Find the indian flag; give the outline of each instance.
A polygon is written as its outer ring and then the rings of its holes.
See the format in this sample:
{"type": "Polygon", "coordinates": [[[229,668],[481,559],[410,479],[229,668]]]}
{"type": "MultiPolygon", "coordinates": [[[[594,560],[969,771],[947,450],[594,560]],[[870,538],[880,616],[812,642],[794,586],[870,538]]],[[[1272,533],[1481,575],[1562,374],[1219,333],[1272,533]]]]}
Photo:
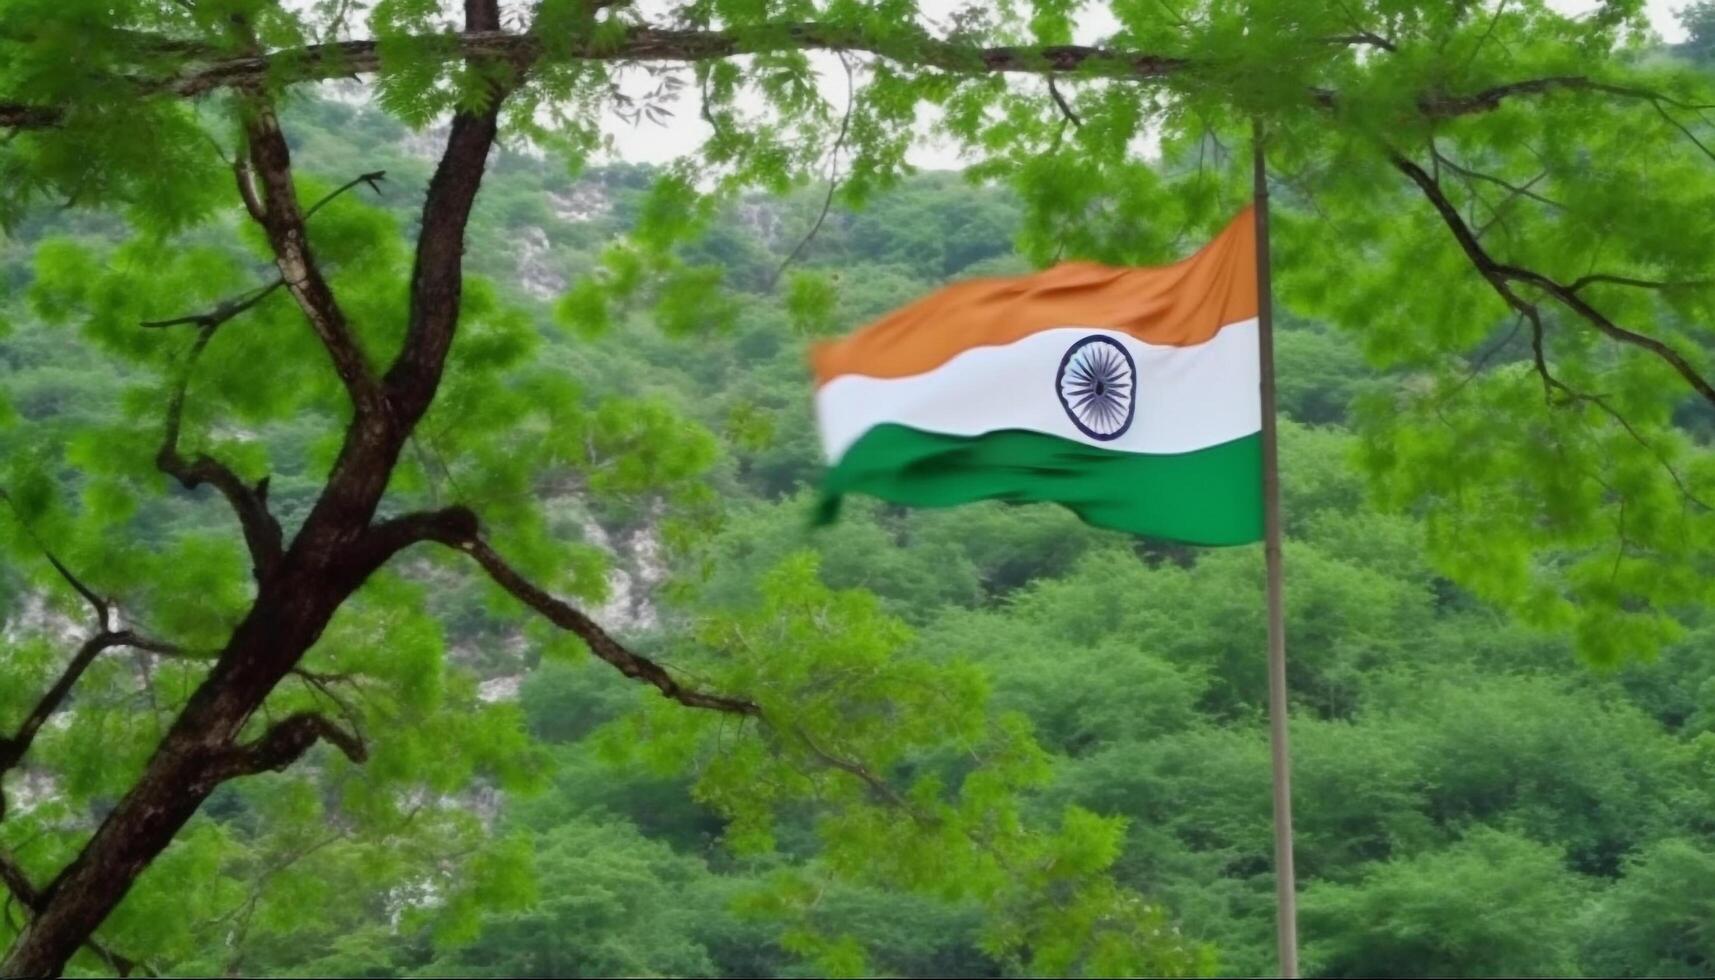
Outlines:
{"type": "Polygon", "coordinates": [[[910,506],[946,506],[984,499],[1062,503],[1093,525],[1196,544],[1229,545],[1260,540],[1263,531],[1260,373],[1254,215],[1248,207],[1201,251],[1171,266],[1121,269],[1078,261],[1024,277],[970,280],[947,287],[813,352],[818,422],[827,459],[823,519],[832,519],[842,494],[860,492],[910,506]]]}

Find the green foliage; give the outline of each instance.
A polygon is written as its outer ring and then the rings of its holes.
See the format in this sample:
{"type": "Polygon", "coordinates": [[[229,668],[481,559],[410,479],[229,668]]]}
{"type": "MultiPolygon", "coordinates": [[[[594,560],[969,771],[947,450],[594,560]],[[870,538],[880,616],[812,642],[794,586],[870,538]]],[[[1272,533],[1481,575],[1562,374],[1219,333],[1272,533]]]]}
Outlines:
{"type": "MultiPolygon", "coordinates": [[[[583,58],[624,44],[635,9],[538,4],[538,62],[515,96],[469,231],[461,326],[437,400],[391,478],[383,513],[464,502],[513,564],[697,686],[754,697],[762,714],[742,721],[662,702],[477,578],[463,555],[420,549],[368,580],[254,722],[316,709],[367,733],[365,765],[323,746],[296,768],[224,787],[141,879],[98,938],[159,970],[183,975],[938,975],[1270,973],[1273,952],[1260,556],[1119,539],[1047,506],[908,512],[865,500],[825,532],[806,528],[821,456],[808,409],[805,352],[955,277],[1014,274],[1057,259],[1160,263],[1180,258],[1248,201],[1250,120],[1264,121],[1273,183],[1298,838],[1308,966],[1328,975],[1708,974],[1715,688],[1707,554],[1715,540],[1711,412],[1651,353],[1598,332],[1529,283],[1513,287],[1545,311],[1541,337],[1498,297],[1386,153],[1422,160],[1498,259],[1571,283],[1596,273],[1675,286],[1589,280],[1577,291],[1606,315],[1709,366],[1715,251],[1705,120],[1709,78],[1643,38],[1636,1],[1570,17],[1549,3],[1111,2],[1109,46],[1189,63],[1159,80],[1112,82],[1101,64],[1040,81],[926,68],[914,2],[700,0],[675,7],[677,24],[726,30],[747,58],[649,70],[583,58]],[[596,163],[615,108],[644,133],[701,115],[710,136],[696,156],[661,169],[596,163]],[[815,20],[885,51],[840,62],[781,47],[784,22],[815,20]],[[1431,120],[1423,102],[1568,75],[1594,80],[1431,120]],[[909,173],[919,120],[976,164],[965,175],[909,173]]],[[[511,73],[462,61],[434,3],[0,3],[0,103],[70,105],[61,126],[6,135],[0,153],[0,530],[0,731],[12,731],[88,629],[88,608],[43,558],[39,538],[139,628],[177,641],[184,655],[104,654],[7,784],[0,849],[46,883],[125,790],[249,602],[254,587],[231,515],[211,491],[170,487],[155,466],[165,402],[184,375],[196,328],[138,326],[211,309],[272,281],[272,256],[230,199],[237,94],[178,97],[123,84],[237,52],[236,15],[270,48],[297,48],[363,19],[380,55],[374,108],[293,95],[289,54],[256,91],[280,99],[306,203],[378,168],[388,180],[329,199],[308,229],[369,361],[384,365],[404,334],[408,247],[442,117],[511,73]],[[208,50],[140,47],[139,32],[167,34],[208,50]]],[[[289,535],[315,502],[350,408],[322,348],[282,290],[216,330],[188,380],[180,445],[260,480],[289,535]]],[[[1080,43],[1081,4],[1047,0],[955,10],[933,33],[970,44],[1080,43]]],[[[1709,4],[1691,5],[1684,56],[1707,61],[1709,4]]]]}
{"type": "Polygon", "coordinates": [[[1485,976],[1497,973],[1572,973],[1576,940],[1570,913],[1582,897],[1578,881],[1562,865],[1554,849],[1500,830],[1481,830],[1446,849],[1379,866],[1356,885],[1318,885],[1305,893],[1303,907],[1306,927],[1316,937],[1306,951],[1310,970],[1325,976],[1485,976]]]}
{"type": "Polygon", "coordinates": [[[1621,971],[1654,976],[1693,976],[1708,972],[1715,959],[1715,936],[1711,936],[1708,890],[1704,887],[1712,870],[1712,855],[1705,843],[1679,838],[1665,838],[1644,849],[1628,862],[1623,878],[1592,908],[1583,924],[1586,929],[1581,947],[1593,972],[1621,971]]]}
{"type": "Polygon", "coordinates": [[[801,270],[794,270],[787,281],[786,306],[796,328],[803,333],[820,333],[831,317],[836,301],[836,291],[829,278],[818,273],[801,270]]]}
{"type": "MultiPolygon", "coordinates": [[[[1162,909],[1115,885],[1106,874],[1118,855],[1125,822],[1069,806],[1053,831],[1031,829],[1020,808],[1019,793],[1041,786],[1049,775],[1047,760],[1021,716],[987,712],[987,687],[971,664],[955,659],[898,656],[909,638],[904,624],[881,613],[867,592],[833,592],[820,583],[813,557],[792,557],[760,581],[758,608],[712,620],[699,638],[711,656],[698,659],[699,670],[718,671],[724,688],[764,691],[753,736],[726,732],[727,722],[671,709],[653,711],[612,736],[613,751],[647,744],[654,764],[696,769],[692,794],[727,818],[726,839],[739,854],[771,852],[779,842],[778,816],[804,798],[818,801],[814,827],[824,873],[865,884],[910,888],[949,901],[975,901],[989,910],[981,945],[987,954],[1037,973],[1140,973],[1180,976],[1207,968],[1208,951],[1178,939],[1162,909]],[[909,770],[904,787],[893,788],[892,773],[909,770]]],[[[785,944],[833,975],[864,971],[855,937],[825,934],[818,920],[814,877],[783,874],[761,907],[773,916],[800,919],[785,944]]]]}

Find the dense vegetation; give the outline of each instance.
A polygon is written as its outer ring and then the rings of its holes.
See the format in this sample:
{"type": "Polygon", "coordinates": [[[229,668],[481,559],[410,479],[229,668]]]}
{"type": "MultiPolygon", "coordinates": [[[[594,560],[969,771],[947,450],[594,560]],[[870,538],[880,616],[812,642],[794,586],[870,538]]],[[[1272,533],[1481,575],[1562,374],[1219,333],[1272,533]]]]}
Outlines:
{"type": "MultiPolygon", "coordinates": [[[[1069,803],[1125,826],[1111,863],[1118,881],[1164,906],[1219,973],[1265,974],[1273,963],[1259,559],[1255,549],[1201,552],[1089,530],[1055,507],[978,506],[942,512],[853,505],[837,527],[812,533],[807,523],[818,467],[803,354],[818,332],[847,329],[950,278],[1027,268],[1012,252],[1020,211],[1010,192],[931,172],[853,212],[834,211],[794,270],[826,274],[833,306],[815,317],[776,269],[818,216],[820,193],[745,202],[722,215],[693,257],[729,269],[740,290],[720,328],[677,337],[643,317],[596,336],[578,332],[577,309],[521,287],[544,269],[574,282],[647,205],[650,173],[618,166],[571,178],[556,161],[504,154],[473,221],[470,256],[537,378],[577,378],[583,389],[542,395],[625,406],[601,425],[656,424],[672,430],[692,480],[721,502],[677,505],[702,516],[677,545],[654,508],[576,481],[543,487],[558,536],[588,546],[585,592],[617,570],[635,594],[610,608],[636,646],[676,661],[690,636],[776,628],[794,605],[829,602],[823,589],[852,590],[835,608],[845,629],[886,637],[903,662],[964,666],[997,715],[1026,718],[1044,769],[1023,801],[1027,817],[1053,822],[1069,803]]],[[[922,893],[841,869],[843,836],[816,833],[827,814],[797,805],[760,828],[672,750],[669,731],[641,744],[622,736],[637,725],[674,725],[624,678],[543,633],[524,631],[474,583],[416,563],[386,584],[444,623],[445,668],[425,617],[401,613],[376,650],[334,653],[412,677],[413,692],[361,710],[386,731],[365,768],[324,751],[316,765],[223,788],[103,934],[113,946],[170,972],[368,975],[797,975],[825,970],[913,975],[988,975],[1021,969],[985,937],[980,895],[922,893]],[[409,783],[415,808],[399,815],[386,800],[391,779],[409,783]]],[[[1715,967],[1715,712],[1711,630],[1696,626],[1653,662],[1597,672],[1579,666],[1568,638],[1522,627],[1439,576],[1427,562],[1424,522],[1369,502],[1352,406],[1411,380],[1367,365],[1348,336],[1289,314],[1280,338],[1299,853],[1307,969],[1324,975],[1700,975],[1715,967]]],[[[13,468],[47,428],[128,424],[123,377],[87,369],[101,347],[58,325],[68,290],[126,288],[160,268],[55,267],[69,237],[111,255],[117,224],[42,213],[0,251],[10,331],[0,346],[11,423],[0,439],[13,468]]],[[[77,699],[78,718],[44,755],[54,781],[6,822],[5,850],[48,867],[80,805],[100,810],[115,769],[159,722],[142,698],[180,681],[173,661],[118,660],[77,699]]],[[[382,191],[330,205],[328,220],[405,219],[425,174],[397,123],[339,102],[307,102],[289,117],[307,173],[387,169],[382,191]]],[[[273,499],[290,520],[317,451],[315,418],[259,432],[275,450],[273,499]]],[[[17,642],[44,613],[15,563],[5,577],[9,675],[49,669],[56,646],[17,642]]],[[[209,506],[183,492],[131,516],[153,536],[198,535],[209,506]]],[[[85,476],[69,488],[90,507],[123,493],[85,476]]],[[[4,710],[17,712],[29,685],[6,685],[4,710]]],[[[110,560],[146,562],[147,543],[110,560]]],[[[457,467],[429,480],[476,479],[457,467]]]]}
{"type": "Polygon", "coordinates": [[[585,973],[1178,975],[1267,970],[1270,917],[1258,555],[1116,538],[1045,507],[910,511],[857,501],[833,530],[806,528],[819,462],[806,406],[805,347],[950,279],[1074,258],[1150,264],[1185,254],[1244,204],[1255,138],[1274,177],[1305,963],[1324,975],[1710,972],[1710,605],[1715,602],[1715,349],[1715,169],[1707,4],[1687,12],[1688,44],[1660,46],[1633,0],[1570,15],[1545,0],[1207,0],[980,3],[939,18],[910,0],[549,0],[279,4],[269,0],[0,0],[0,949],[0,973],[585,973]],[[707,138],[667,168],[589,167],[611,117],[707,138]],[[909,175],[905,156],[926,127],[972,162],[964,175],[909,175]]]}

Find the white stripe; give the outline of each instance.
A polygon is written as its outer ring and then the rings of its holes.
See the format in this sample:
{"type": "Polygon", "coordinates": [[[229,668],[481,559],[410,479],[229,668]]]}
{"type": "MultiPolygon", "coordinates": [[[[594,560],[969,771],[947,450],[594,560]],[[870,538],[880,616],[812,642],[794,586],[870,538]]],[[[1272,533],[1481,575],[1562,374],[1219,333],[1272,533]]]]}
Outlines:
{"type": "Polygon", "coordinates": [[[865,431],[882,423],[896,423],[927,431],[963,436],[1013,429],[1030,430],[1117,451],[1171,455],[1202,449],[1255,433],[1260,429],[1259,352],[1255,318],[1223,327],[1207,343],[1186,347],[1151,345],[1122,333],[1098,328],[1064,327],[1037,332],[1009,345],[969,348],[928,372],[895,379],[843,374],[817,390],[816,403],[824,449],[830,461],[837,461],[865,431]],[[1071,420],[1059,400],[1055,381],[1063,356],[1075,342],[1091,335],[1106,336],[1124,345],[1134,358],[1138,375],[1135,415],[1129,429],[1116,439],[1103,441],[1084,434],[1071,420]]]}

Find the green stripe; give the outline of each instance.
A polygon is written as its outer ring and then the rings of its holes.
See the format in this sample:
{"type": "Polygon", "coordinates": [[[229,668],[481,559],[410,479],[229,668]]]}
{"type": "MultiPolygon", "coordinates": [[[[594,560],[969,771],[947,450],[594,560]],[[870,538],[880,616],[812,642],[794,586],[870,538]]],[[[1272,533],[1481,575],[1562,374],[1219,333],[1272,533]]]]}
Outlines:
{"type": "Polygon", "coordinates": [[[1259,433],[1185,454],[1139,454],[1112,451],[1035,432],[1010,429],[969,438],[928,432],[897,424],[883,424],[867,431],[825,476],[822,523],[836,516],[840,495],[857,491],[909,506],[949,506],[983,499],[1060,502],[1092,525],[1193,544],[1234,546],[1262,538],[1261,449],[1259,433]]]}

